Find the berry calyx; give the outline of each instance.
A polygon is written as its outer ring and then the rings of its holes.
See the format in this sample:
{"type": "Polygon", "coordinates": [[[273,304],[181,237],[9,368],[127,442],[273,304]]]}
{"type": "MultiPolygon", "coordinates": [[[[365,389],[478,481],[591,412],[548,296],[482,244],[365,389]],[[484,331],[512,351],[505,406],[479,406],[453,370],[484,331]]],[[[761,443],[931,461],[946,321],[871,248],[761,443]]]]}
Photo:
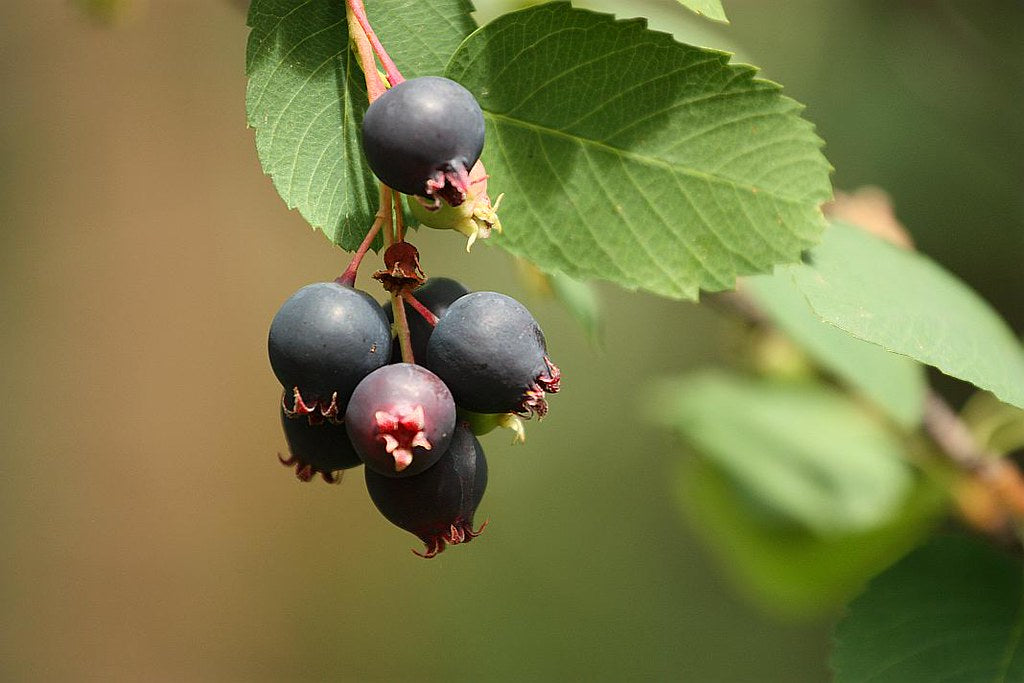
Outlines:
{"type": "Polygon", "coordinates": [[[295,468],[296,477],[301,481],[308,482],[318,474],[328,483],[336,483],[339,479],[337,472],[363,464],[350,441],[343,425],[325,421],[313,426],[304,418],[289,418],[282,406],[281,413],[281,421],[289,452],[289,458],[284,458],[279,453],[278,458],[283,465],[295,468]]]}
{"type": "Polygon", "coordinates": [[[385,252],[384,257],[385,269],[373,273],[373,278],[379,281],[387,292],[399,292],[413,289],[421,285],[426,279],[420,266],[418,250],[410,243],[403,241],[392,244],[385,252]]]}
{"type": "Polygon", "coordinates": [[[547,355],[545,338],[537,322],[525,307],[513,298],[494,292],[473,292],[457,300],[439,320],[429,340],[425,364],[447,384],[460,407],[478,413],[515,413],[524,417],[544,417],[549,409],[544,393],[556,393],[560,387],[561,373],[547,355]]]}
{"type": "Polygon", "coordinates": [[[362,133],[363,149],[370,168],[381,181],[402,193],[446,201],[450,206],[457,206],[465,200],[470,184],[470,170],[479,158],[484,142],[484,121],[481,109],[472,94],[456,82],[442,77],[428,76],[407,80],[386,91],[370,105],[363,120],[362,133]]]}
{"type": "Polygon", "coordinates": [[[436,375],[421,366],[403,363],[383,367],[371,373],[355,388],[345,414],[345,423],[354,448],[368,468],[388,477],[412,476],[430,468],[441,457],[451,441],[456,419],[454,401],[448,388],[436,375]]]}
{"type": "Polygon", "coordinates": [[[343,414],[349,398],[358,383],[368,374],[388,362],[391,340],[390,325],[376,301],[366,293],[336,282],[323,282],[309,285],[300,289],[285,302],[274,317],[268,337],[268,351],[273,372],[286,389],[282,405],[289,416],[308,416],[311,423],[338,418],[343,414]]]}
{"type": "Polygon", "coordinates": [[[416,196],[409,196],[407,203],[414,217],[418,219],[422,225],[437,229],[453,229],[468,237],[465,251],[469,252],[476,240],[489,238],[492,230],[502,233],[502,226],[497,214],[499,206],[504,195],[499,195],[493,206],[487,191],[487,177],[482,161],[477,161],[470,173],[470,183],[466,198],[459,206],[452,206],[444,201],[429,203],[416,196]]]}
{"type": "Polygon", "coordinates": [[[426,546],[424,552],[412,551],[424,558],[431,558],[444,551],[446,546],[469,542],[481,533],[487,522],[474,530],[474,515],[485,492],[487,481],[487,464],[482,447],[467,425],[461,422],[456,428],[448,449],[433,467],[416,476],[399,479],[383,476],[368,468],[365,472],[367,488],[371,498],[380,512],[395,525],[419,537],[426,546]]]}
{"type": "Polygon", "coordinates": [[[467,423],[476,436],[486,435],[499,427],[512,431],[512,445],[526,443],[526,434],[524,422],[519,416],[513,413],[483,414],[457,408],[457,419],[467,423]]]}

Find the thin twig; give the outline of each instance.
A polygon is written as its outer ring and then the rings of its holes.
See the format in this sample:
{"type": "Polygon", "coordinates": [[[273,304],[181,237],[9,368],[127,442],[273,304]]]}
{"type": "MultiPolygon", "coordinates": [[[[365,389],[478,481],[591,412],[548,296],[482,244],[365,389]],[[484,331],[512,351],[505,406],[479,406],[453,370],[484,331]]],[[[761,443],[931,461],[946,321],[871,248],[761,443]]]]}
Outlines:
{"type": "Polygon", "coordinates": [[[959,468],[975,476],[990,489],[1015,517],[1024,518],[1024,478],[1012,462],[1000,457],[997,453],[987,452],[980,446],[967,426],[946,402],[930,389],[926,396],[923,417],[924,428],[947,458],[959,468]]]}
{"type": "MultiPolygon", "coordinates": [[[[957,468],[975,479],[994,496],[1008,513],[1024,523],[1024,477],[1012,461],[985,450],[978,442],[967,426],[956,413],[937,393],[929,389],[926,395],[922,421],[925,430],[938,448],[938,452],[957,468]]],[[[740,289],[733,292],[715,294],[711,299],[716,303],[729,308],[747,320],[760,325],[771,325],[770,321],[753,300],[740,289]]]]}

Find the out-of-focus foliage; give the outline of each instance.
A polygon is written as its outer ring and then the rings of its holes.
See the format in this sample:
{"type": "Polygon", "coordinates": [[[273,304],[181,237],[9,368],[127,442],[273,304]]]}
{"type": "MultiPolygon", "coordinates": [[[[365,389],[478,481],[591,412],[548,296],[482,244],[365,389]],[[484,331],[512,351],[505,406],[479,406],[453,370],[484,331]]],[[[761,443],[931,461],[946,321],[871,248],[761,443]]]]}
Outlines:
{"type": "Polygon", "coordinates": [[[600,346],[604,324],[603,317],[603,305],[594,283],[574,279],[562,273],[545,273],[525,259],[516,259],[522,283],[537,295],[555,298],[576,321],[591,342],[600,346]]]}
{"type": "Polygon", "coordinates": [[[806,298],[794,284],[790,267],[781,267],[774,274],[747,278],[740,289],[750,296],[769,319],[827,370],[837,375],[840,380],[884,410],[895,421],[905,428],[914,428],[920,419],[926,386],[923,368],[910,359],[891,353],[876,345],[862,341],[822,320],[813,312],[806,298]]]}
{"type": "Polygon", "coordinates": [[[659,420],[671,427],[726,474],[739,493],[764,514],[766,521],[799,526],[825,537],[879,527],[901,506],[914,478],[904,458],[902,445],[883,425],[837,391],[819,385],[752,379],[710,370],[687,377],[658,391],[654,409],[659,420]]]}
{"type": "Polygon", "coordinates": [[[982,447],[998,454],[1008,454],[1024,448],[1024,411],[1001,401],[988,392],[979,392],[968,401],[961,412],[961,416],[977,441],[982,447]]]}
{"type": "Polygon", "coordinates": [[[695,532],[721,560],[721,568],[745,594],[771,612],[793,617],[807,618],[833,611],[858,591],[866,580],[908,551],[932,529],[943,508],[943,494],[925,482],[918,483],[903,505],[878,526],[868,530],[838,535],[821,536],[804,527],[784,524],[741,492],[730,477],[706,459],[687,459],[678,462],[676,490],[678,504],[695,532]]]}

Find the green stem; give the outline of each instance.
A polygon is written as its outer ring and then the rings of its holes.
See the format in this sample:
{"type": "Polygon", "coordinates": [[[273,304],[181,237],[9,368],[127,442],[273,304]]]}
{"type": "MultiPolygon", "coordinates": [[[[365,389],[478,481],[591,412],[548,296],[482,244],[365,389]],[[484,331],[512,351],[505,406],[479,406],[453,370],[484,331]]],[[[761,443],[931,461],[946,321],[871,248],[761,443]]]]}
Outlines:
{"type": "Polygon", "coordinates": [[[394,212],[396,227],[396,235],[397,241],[402,242],[405,238],[405,229],[403,209],[401,198],[402,196],[399,192],[395,191],[393,192],[394,204],[394,212]]]}
{"type": "Polygon", "coordinates": [[[401,354],[403,362],[411,364],[415,362],[411,342],[411,338],[405,306],[402,296],[397,292],[391,292],[391,298],[392,308],[394,315],[401,354]]]}

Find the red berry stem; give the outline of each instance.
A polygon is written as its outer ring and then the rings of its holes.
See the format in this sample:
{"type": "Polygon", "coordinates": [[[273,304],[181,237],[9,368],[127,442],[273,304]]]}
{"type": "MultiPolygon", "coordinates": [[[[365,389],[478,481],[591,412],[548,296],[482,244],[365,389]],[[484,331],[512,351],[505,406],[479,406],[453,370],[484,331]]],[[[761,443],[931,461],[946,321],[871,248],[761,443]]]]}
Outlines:
{"type": "Polygon", "coordinates": [[[419,301],[415,297],[410,291],[403,291],[402,296],[407,303],[411,306],[432,326],[436,326],[438,321],[438,317],[419,301]]]}
{"type": "MultiPolygon", "coordinates": [[[[358,22],[362,30],[380,61],[386,73],[391,86],[395,86],[405,80],[377,37],[368,20],[362,0],[348,0],[348,7],[358,22]]],[[[364,61],[364,71],[368,66],[364,61]]]]}
{"type": "Polygon", "coordinates": [[[345,270],[335,281],[339,284],[354,287],[358,269],[365,255],[369,249],[378,233],[387,221],[389,212],[384,207],[390,208],[390,198],[385,199],[385,194],[390,192],[382,186],[381,191],[381,206],[376,215],[375,220],[364,239],[357,249],[345,270]]]}
{"type": "Polygon", "coordinates": [[[368,95],[368,99],[371,103],[386,91],[386,84],[382,80],[377,69],[372,48],[352,6],[355,3],[349,3],[346,9],[347,21],[350,37],[356,49],[357,60],[363,71],[368,95]]]}
{"type": "MultiPolygon", "coordinates": [[[[356,48],[356,56],[364,74],[369,103],[375,100],[386,91],[377,70],[374,53],[379,57],[392,87],[405,80],[373,31],[367,18],[362,0],[347,0],[346,13],[350,37],[356,48]]],[[[377,233],[383,228],[385,243],[389,247],[397,241],[404,241],[405,231],[401,200],[401,195],[381,183],[380,207],[374,223],[346,270],[337,280],[341,284],[354,286],[357,270],[377,233]]],[[[399,293],[391,292],[392,306],[395,313],[395,325],[403,361],[414,364],[410,332],[404,306],[399,293]]]]}

